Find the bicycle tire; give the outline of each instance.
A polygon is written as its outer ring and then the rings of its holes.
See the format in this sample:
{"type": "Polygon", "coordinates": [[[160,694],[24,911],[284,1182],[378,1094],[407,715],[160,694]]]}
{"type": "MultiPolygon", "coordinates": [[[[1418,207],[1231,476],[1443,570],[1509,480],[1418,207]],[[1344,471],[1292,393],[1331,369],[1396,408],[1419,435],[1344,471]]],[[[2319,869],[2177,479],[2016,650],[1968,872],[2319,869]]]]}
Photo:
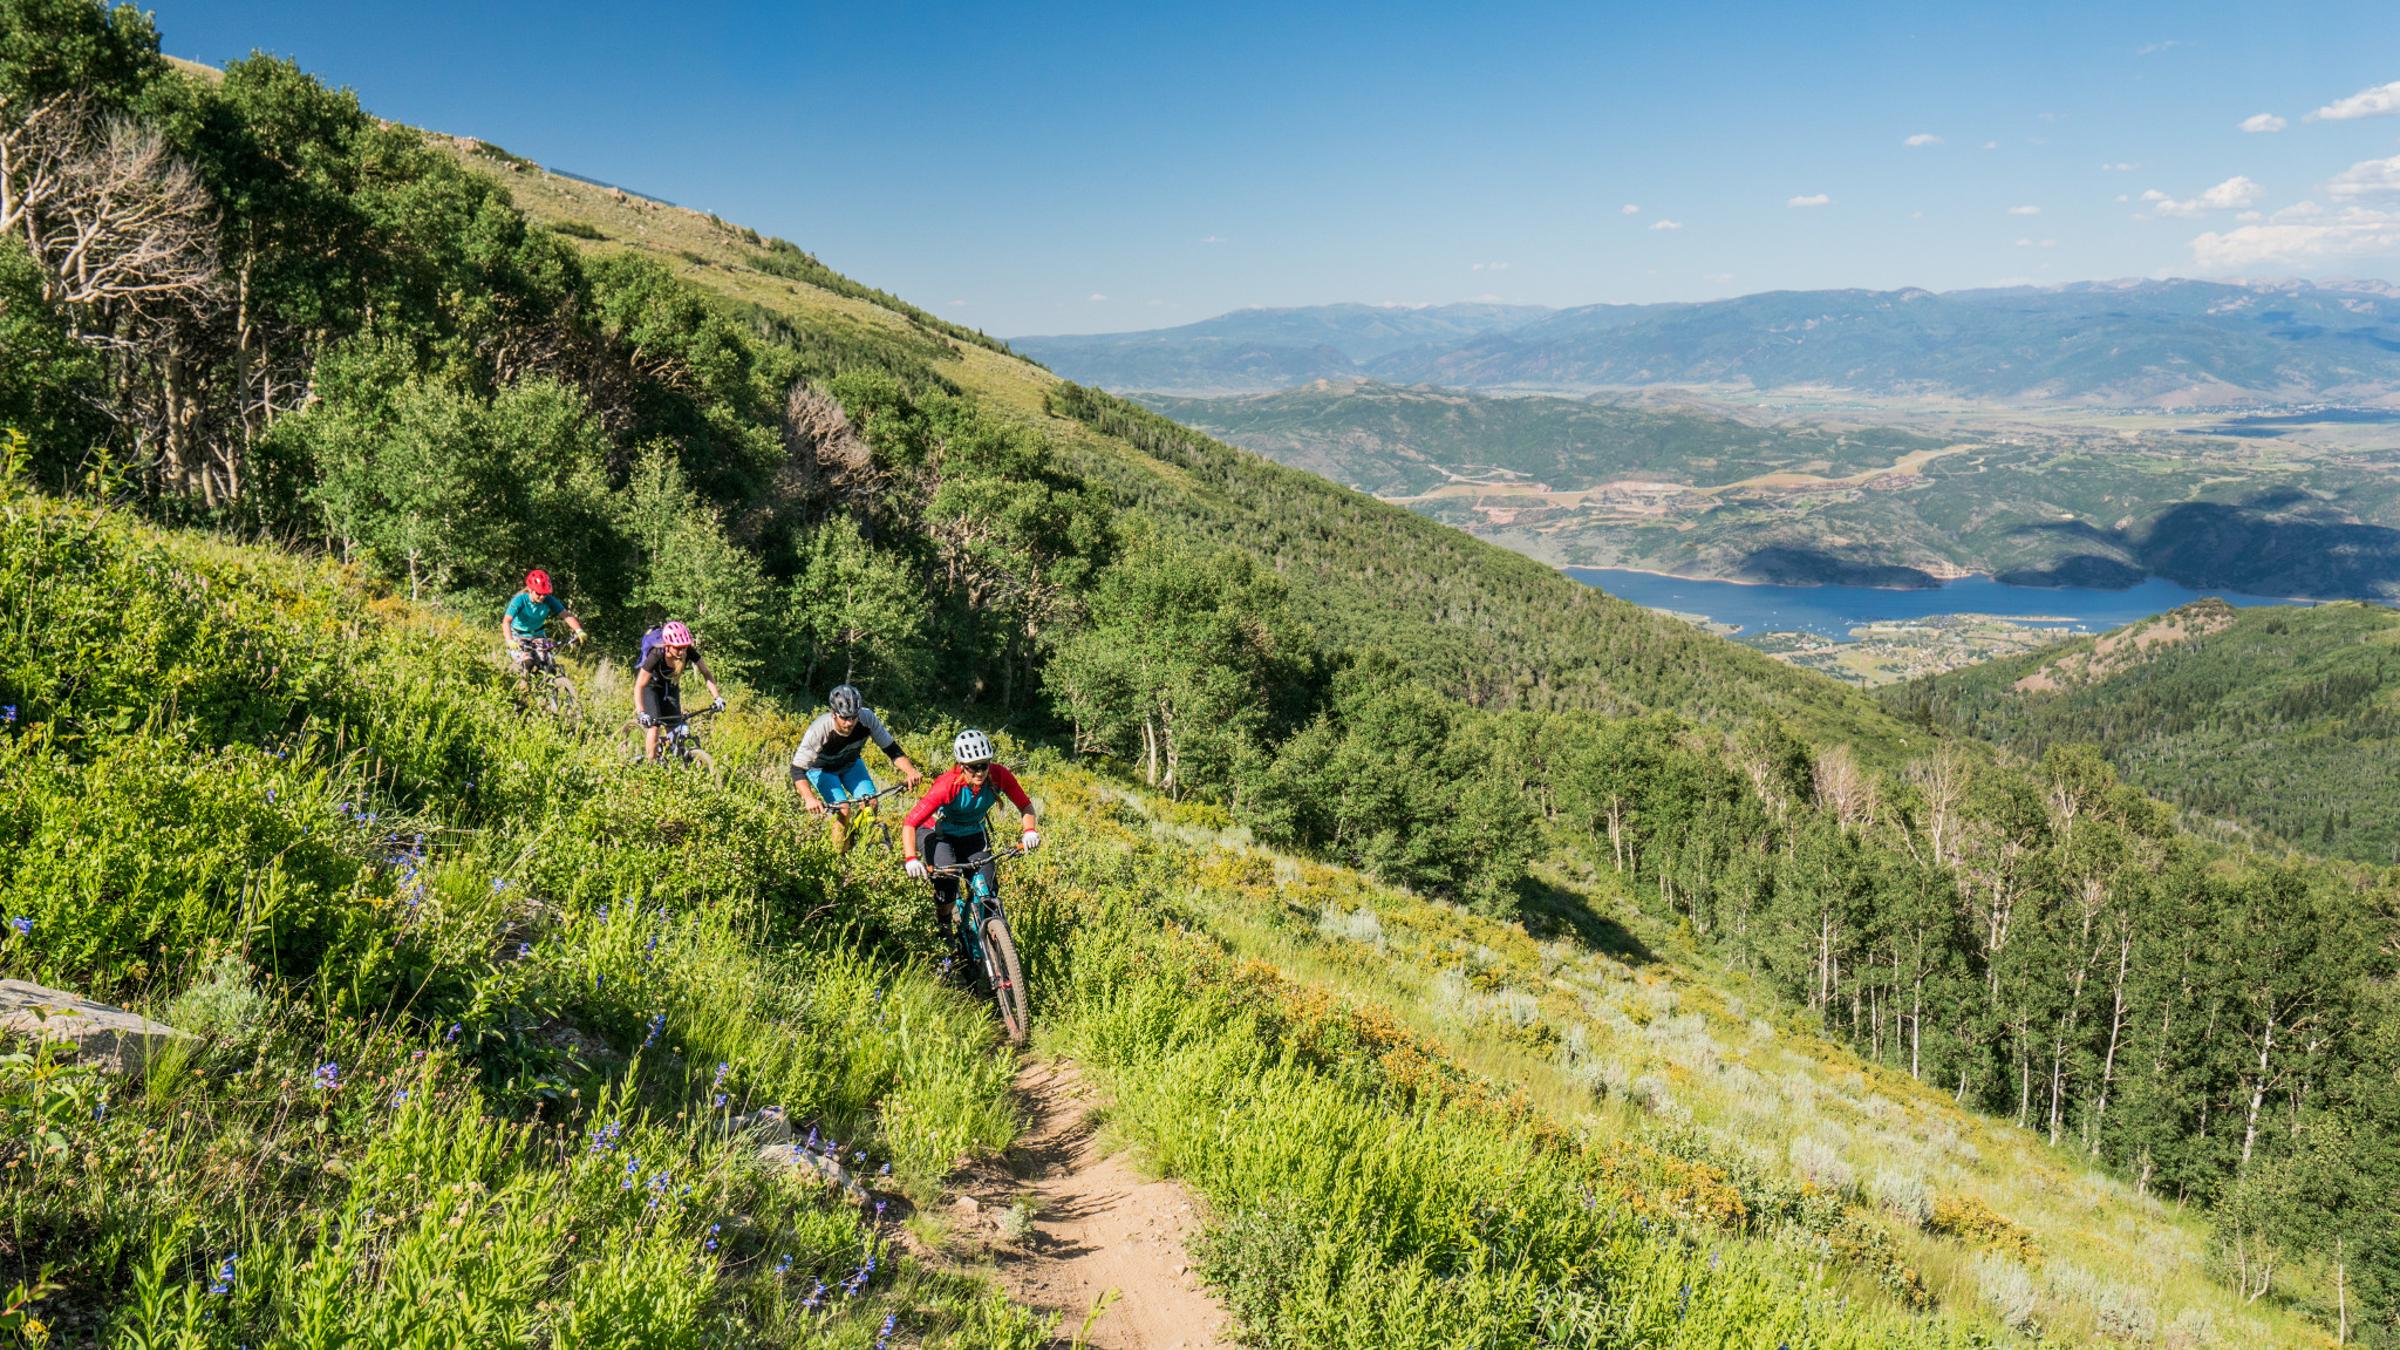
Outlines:
{"type": "Polygon", "coordinates": [[[551,711],[558,719],[571,728],[580,726],[582,719],[582,711],[579,694],[571,679],[561,673],[553,675],[548,692],[548,699],[551,711]]]}
{"type": "Polygon", "coordinates": [[[706,751],[694,745],[689,751],[686,757],[689,764],[705,773],[714,773],[715,761],[706,751]]]}
{"type": "Polygon", "coordinates": [[[984,921],[981,937],[987,983],[991,986],[1008,1042],[1020,1046],[1026,1039],[1030,1025],[1025,985],[1012,935],[1004,918],[992,917],[984,921]]]}

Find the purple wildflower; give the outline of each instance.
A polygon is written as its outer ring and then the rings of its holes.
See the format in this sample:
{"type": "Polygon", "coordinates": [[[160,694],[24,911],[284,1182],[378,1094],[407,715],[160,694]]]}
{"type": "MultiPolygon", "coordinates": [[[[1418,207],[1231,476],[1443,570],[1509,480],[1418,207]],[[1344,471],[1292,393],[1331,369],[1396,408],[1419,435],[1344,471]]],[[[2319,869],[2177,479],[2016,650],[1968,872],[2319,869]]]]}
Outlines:
{"type": "Polygon", "coordinates": [[[718,1236],[722,1225],[713,1223],[708,1230],[708,1236],[704,1244],[704,1250],[712,1252],[716,1251],[719,1245],[718,1236]]]}
{"type": "Polygon", "coordinates": [[[646,1036],[643,1045],[645,1049],[654,1044],[663,1028],[666,1019],[663,1012],[658,1012],[650,1019],[646,1036]]]}
{"type": "Polygon", "coordinates": [[[316,1068],[312,1077],[312,1087],[319,1091],[332,1091],[340,1088],[339,1067],[337,1062],[329,1061],[316,1068]]]}
{"type": "Polygon", "coordinates": [[[28,916],[17,916],[10,919],[9,926],[18,936],[28,936],[34,926],[34,920],[28,916]]]}
{"type": "Polygon", "coordinates": [[[220,1265],[214,1280],[207,1290],[210,1295],[221,1296],[232,1292],[236,1278],[236,1265],[238,1258],[238,1250],[227,1254],[220,1265]]]}

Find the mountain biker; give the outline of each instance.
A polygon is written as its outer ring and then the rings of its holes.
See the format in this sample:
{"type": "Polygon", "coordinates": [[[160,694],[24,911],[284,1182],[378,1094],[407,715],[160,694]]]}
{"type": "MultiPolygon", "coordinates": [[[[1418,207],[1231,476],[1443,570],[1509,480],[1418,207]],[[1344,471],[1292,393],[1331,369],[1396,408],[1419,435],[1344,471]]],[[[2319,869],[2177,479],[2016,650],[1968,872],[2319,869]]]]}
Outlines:
{"type": "MultiPolygon", "coordinates": [[[[933,881],[938,922],[953,944],[960,971],[966,969],[971,957],[955,917],[960,875],[935,875],[934,869],[952,869],[990,848],[986,827],[989,814],[1004,793],[1021,814],[1021,845],[1028,852],[1040,846],[1039,822],[1031,802],[1014,774],[996,762],[991,740],[980,730],[966,729],[954,739],[954,765],[939,776],[906,816],[902,833],[903,869],[913,879],[933,881]]],[[[988,884],[996,885],[996,865],[987,857],[978,867],[988,884]]]]}
{"type": "Polygon", "coordinates": [[[554,618],[563,620],[578,642],[587,636],[579,620],[554,596],[551,579],[545,570],[537,568],[526,573],[523,589],[509,600],[504,608],[501,630],[505,649],[520,669],[530,666],[533,658],[530,643],[546,636],[548,624],[554,618]]]}
{"type": "Polygon", "coordinates": [[[876,795],[877,787],[863,762],[863,748],[870,738],[902,776],[905,786],[914,787],[925,777],[854,686],[845,683],[829,691],[827,712],[809,724],[791,761],[791,782],[811,815],[833,814],[828,835],[838,852],[846,853],[852,844],[847,803],[876,795]]]}
{"type": "Polygon", "coordinates": [[[721,711],[726,706],[719,686],[708,669],[688,627],[680,621],[668,621],[659,631],[659,641],[640,662],[634,688],[637,721],[645,730],[644,760],[656,761],[661,723],[681,719],[680,678],[687,670],[696,671],[705,682],[711,696],[710,711],[721,711]]]}

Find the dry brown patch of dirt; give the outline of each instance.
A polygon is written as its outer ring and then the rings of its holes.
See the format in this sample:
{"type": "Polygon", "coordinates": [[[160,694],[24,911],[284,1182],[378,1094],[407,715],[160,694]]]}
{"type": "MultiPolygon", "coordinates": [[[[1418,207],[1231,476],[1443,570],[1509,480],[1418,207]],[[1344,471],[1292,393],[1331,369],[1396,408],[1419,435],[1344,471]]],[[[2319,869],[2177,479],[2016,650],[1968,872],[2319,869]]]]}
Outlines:
{"type": "Polygon", "coordinates": [[[2020,693],[2054,692],[2069,683],[2097,682],[2150,658],[2159,650],[2220,632],[2233,622],[2234,610],[2222,601],[2203,600],[2172,611],[2157,618],[2098,638],[2088,650],[2072,653],[2046,665],[2016,682],[2012,687],[2020,693]]]}
{"type": "Polygon", "coordinates": [[[990,1172],[966,1186],[947,1214],[956,1232],[991,1257],[998,1280],[1018,1302],[1063,1317],[1059,1345],[1065,1345],[1109,1290],[1119,1297],[1094,1323],[1085,1344],[1099,1350],[1216,1350],[1231,1346],[1228,1319],[1190,1268],[1186,1246],[1201,1224],[1198,1203],[1179,1183],[1143,1177],[1121,1154],[1103,1153],[1096,1145],[1098,1095],[1070,1062],[1028,1062],[1019,1071],[1016,1088],[1032,1119],[1026,1135],[1008,1155],[1005,1172],[990,1172]],[[1013,1217],[1030,1210],[1029,1223],[1013,1217]]]}

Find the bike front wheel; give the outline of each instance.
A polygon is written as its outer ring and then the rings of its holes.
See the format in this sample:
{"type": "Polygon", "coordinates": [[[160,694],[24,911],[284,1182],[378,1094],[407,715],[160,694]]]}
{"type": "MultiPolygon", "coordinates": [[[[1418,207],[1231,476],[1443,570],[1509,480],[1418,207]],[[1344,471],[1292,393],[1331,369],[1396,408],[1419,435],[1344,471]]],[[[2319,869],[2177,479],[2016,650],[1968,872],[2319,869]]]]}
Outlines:
{"type": "Polygon", "coordinates": [[[560,674],[552,677],[547,693],[548,709],[562,722],[571,728],[581,725],[582,713],[579,696],[575,686],[567,676],[560,674]]]}
{"type": "Polygon", "coordinates": [[[993,916],[985,920],[980,936],[985,973],[992,990],[1009,1044],[1016,1045],[1025,1042],[1030,1026],[1025,984],[1013,938],[1005,919],[993,916]]]}

